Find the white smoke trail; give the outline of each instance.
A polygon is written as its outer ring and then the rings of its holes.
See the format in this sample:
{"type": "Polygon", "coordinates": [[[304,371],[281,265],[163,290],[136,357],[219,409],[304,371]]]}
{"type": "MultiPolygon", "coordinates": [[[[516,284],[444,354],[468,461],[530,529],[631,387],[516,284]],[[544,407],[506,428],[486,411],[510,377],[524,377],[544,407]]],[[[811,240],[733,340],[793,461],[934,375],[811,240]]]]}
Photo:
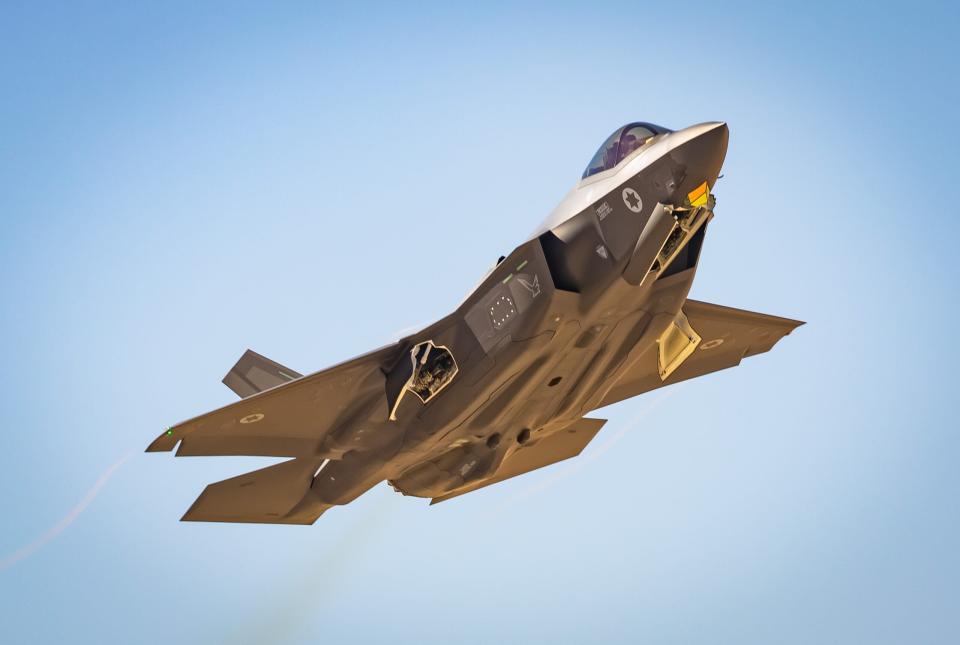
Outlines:
{"type": "Polygon", "coordinates": [[[54,525],[30,543],[0,560],[0,572],[32,555],[56,537],[72,524],[89,505],[116,471],[133,453],[128,453],[111,465],[102,473],[93,486],[80,501],[77,505],[70,510],[67,514],[54,525]]]}

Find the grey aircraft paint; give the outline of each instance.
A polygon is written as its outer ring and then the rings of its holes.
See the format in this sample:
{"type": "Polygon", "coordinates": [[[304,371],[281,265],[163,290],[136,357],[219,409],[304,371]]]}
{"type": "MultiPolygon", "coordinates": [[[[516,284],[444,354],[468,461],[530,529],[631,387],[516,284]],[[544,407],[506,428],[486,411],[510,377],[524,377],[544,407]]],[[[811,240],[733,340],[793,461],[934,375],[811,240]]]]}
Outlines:
{"type": "Polygon", "coordinates": [[[311,524],[331,506],[346,504],[385,479],[399,492],[439,502],[580,454],[605,421],[583,417],[594,410],[659,387],[737,365],[743,357],[765,352],[802,322],[687,300],[715,202],[712,194],[726,151],[729,131],[724,123],[707,123],[674,132],[649,124],[631,124],[615,132],[599,151],[579,183],[530,239],[505,256],[452,314],[388,346],[305,377],[249,350],[223,380],[242,400],[174,426],[153,441],[147,451],[177,451],[177,455],[255,455],[291,457],[286,462],[209,485],[184,516],[183,520],[311,524]]]}

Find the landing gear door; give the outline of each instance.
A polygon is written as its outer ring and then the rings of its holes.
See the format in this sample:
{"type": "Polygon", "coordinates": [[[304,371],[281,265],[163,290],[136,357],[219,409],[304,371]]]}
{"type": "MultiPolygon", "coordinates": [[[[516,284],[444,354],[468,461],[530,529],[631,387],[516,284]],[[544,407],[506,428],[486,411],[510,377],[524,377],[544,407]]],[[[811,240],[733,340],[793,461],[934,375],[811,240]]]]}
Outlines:
{"type": "Polygon", "coordinates": [[[685,314],[681,311],[658,340],[658,370],[661,381],[666,380],[695,350],[701,341],[701,337],[690,325],[685,314]]]}

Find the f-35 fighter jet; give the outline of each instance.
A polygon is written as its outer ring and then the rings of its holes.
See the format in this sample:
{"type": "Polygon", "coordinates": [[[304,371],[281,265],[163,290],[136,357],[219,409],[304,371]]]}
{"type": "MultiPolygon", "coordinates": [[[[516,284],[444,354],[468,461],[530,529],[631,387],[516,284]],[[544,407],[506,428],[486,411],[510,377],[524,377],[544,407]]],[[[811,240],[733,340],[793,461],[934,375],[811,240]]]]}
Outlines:
{"type": "Polygon", "coordinates": [[[712,193],[727,151],[727,124],[713,121],[676,131],[648,123],[631,123],[616,130],[602,145],[575,186],[529,239],[499,261],[454,313],[388,346],[306,376],[248,350],[223,380],[242,400],[171,427],[150,444],[147,451],[176,451],[177,456],[243,455],[289,457],[287,461],[209,485],[181,519],[195,521],[312,524],[328,508],[349,503],[384,479],[400,493],[440,502],[578,455],[606,422],[583,416],[604,406],[691,378],[738,365],[743,358],[768,351],[802,322],[687,299],[716,201],[712,193]]]}

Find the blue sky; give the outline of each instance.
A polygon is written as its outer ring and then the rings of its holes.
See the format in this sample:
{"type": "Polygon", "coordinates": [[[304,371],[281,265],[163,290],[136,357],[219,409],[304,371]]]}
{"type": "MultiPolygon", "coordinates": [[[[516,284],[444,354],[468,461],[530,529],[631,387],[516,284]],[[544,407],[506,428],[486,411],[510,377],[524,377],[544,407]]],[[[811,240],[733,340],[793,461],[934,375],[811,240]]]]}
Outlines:
{"type": "Polygon", "coordinates": [[[400,7],[168,3],[152,8],[92,3],[5,3],[0,10],[0,238],[0,407],[5,415],[0,463],[0,636],[4,642],[391,642],[950,643],[958,640],[958,435],[954,416],[958,261],[957,191],[958,11],[951,3],[814,3],[760,8],[751,3],[565,4],[400,7]],[[732,131],[717,207],[691,297],[809,321],[770,353],[728,370],[604,410],[607,427],[579,459],[436,507],[381,486],[309,528],[179,523],[178,518],[206,484],[264,464],[251,458],[179,459],[141,453],[162,427],[233,400],[219,379],[248,346],[304,373],[350,357],[451,310],[495,259],[521,242],[570,188],[601,141],[620,124],[637,118],[676,127],[720,118],[732,131]],[[434,241],[435,269],[406,275],[399,260],[428,231],[434,241]]]}

